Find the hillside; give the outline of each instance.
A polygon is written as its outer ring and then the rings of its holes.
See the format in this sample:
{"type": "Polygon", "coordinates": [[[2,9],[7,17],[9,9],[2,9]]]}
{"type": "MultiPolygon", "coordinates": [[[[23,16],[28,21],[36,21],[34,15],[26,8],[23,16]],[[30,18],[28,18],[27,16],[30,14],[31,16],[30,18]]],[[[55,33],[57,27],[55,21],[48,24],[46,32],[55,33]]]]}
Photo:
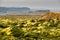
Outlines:
{"type": "Polygon", "coordinates": [[[60,19],[60,12],[48,12],[48,13],[42,16],[41,15],[42,19],[50,19],[55,18],[60,19]]]}

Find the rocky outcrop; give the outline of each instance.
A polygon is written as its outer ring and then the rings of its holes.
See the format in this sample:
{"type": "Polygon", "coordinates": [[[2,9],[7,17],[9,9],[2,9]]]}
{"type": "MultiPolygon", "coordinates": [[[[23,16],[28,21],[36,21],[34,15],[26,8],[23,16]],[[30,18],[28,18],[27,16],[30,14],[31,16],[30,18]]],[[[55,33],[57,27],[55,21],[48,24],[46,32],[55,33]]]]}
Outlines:
{"type": "Polygon", "coordinates": [[[60,12],[48,12],[48,13],[42,16],[41,15],[41,19],[51,19],[55,18],[60,19],[60,12]]]}

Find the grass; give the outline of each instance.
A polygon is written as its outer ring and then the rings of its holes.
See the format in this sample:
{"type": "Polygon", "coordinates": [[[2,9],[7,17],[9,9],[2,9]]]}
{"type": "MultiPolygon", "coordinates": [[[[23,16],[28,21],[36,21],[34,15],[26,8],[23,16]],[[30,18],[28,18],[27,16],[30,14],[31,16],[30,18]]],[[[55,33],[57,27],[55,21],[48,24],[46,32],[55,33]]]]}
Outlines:
{"type": "MultiPolygon", "coordinates": [[[[0,16],[0,40],[60,40],[60,21],[57,17],[53,18],[53,16],[52,19],[46,20],[48,19],[41,19],[41,16],[0,16]]],[[[44,16],[43,15],[43,17],[44,17],[44,16]]],[[[50,18],[51,18],[51,17],[50,17],[50,18]]]]}

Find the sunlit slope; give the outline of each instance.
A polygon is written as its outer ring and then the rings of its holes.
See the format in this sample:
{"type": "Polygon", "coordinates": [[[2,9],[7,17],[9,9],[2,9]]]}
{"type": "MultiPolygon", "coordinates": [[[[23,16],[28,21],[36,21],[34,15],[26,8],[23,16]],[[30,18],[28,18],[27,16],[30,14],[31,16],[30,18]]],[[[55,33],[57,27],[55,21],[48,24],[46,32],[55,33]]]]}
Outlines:
{"type": "Polygon", "coordinates": [[[60,12],[49,12],[47,13],[40,18],[44,19],[51,19],[55,18],[60,19],[60,12]]]}

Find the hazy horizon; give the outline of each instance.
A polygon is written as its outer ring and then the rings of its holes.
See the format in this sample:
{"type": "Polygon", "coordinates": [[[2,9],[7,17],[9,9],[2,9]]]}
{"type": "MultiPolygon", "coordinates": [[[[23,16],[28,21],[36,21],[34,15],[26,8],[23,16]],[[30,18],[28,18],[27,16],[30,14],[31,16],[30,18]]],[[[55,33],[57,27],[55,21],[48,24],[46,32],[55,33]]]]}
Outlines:
{"type": "Polygon", "coordinates": [[[28,7],[34,9],[47,9],[52,10],[56,10],[60,11],[60,0],[0,0],[0,7],[28,7]]]}

